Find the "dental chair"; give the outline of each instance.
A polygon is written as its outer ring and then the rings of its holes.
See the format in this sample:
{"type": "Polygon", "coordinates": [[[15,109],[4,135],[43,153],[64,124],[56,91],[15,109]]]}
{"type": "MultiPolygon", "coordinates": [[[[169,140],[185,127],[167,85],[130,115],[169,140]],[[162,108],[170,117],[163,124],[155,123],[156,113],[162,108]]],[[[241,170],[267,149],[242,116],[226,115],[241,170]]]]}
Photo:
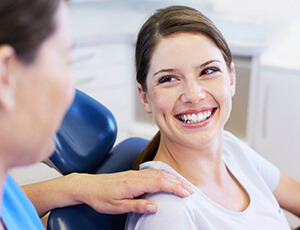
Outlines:
{"type": "MultiPolygon", "coordinates": [[[[55,136],[56,148],[48,163],[49,163],[64,175],[74,172],[95,174],[120,172],[121,171],[130,170],[137,156],[145,147],[148,141],[141,138],[130,138],[120,143],[113,147],[117,136],[117,126],[115,118],[109,110],[101,104],[84,93],[76,89],[76,95],[74,101],[66,115],[59,130],[55,136]]],[[[100,214],[87,205],[81,204],[52,210],[49,216],[47,226],[47,230],[73,230],[86,229],[91,230],[95,229],[108,230],[117,230],[124,229],[127,214],[117,215],[100,214]]]]}
{"type": "MultiPolygon", "coordinates": [[[[130,138],[114,146],[117,134],[117,126],[116,121],[112,113],[104,106],[81,91],[76,90],[76,95],[74,101],[66,115],[59,130],[55,136],[56,148],[53,154],[50,158],[47,164],[55,168],[64,175],[74,172],[95,174],[120,172],[121,171],[130,170],[138,154],[144,149],[148,142],[147,140],[140,138],[130,138]]],[[[100,214],[87,205],[81,204],[52,210],[49,216],[47,226],[47,230],[123,230],[125,225],[126,218],[126,214],[118,215],[100,214]]],[[[294,230],[300,230],[300,226],[298,228],[294,230]]]]}

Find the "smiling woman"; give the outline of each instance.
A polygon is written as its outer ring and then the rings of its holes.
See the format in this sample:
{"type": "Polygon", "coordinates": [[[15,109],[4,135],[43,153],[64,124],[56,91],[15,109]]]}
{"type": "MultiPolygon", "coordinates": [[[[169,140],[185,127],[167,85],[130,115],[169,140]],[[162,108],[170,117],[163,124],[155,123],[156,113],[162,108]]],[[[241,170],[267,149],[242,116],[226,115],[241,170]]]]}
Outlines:
{"type": "MultiPolygon", "coordinates": [[[[300,184],[280,173],[278,168],[263,158],[230,133],[223,129],[230,115],[232,104],[232,98],[235,93],[236,76],[231,54],[226,42],[221,34],[211,21],[202,14],[194,9],[182,6],[173,6],[159,10],[144,23],[137,38],[136,54],[137,86],[141,100],[147,113],[152,113],[155,121],[159,128],[159,132],[140,155],[135,164],[135,168],[143,169],[148,168],[164,169],[176,174],[193,184],[194,194],[184,199],[165,193],[148,194],[144,196],[158,204],[158,212],[152,215],[130,214],[127,223],[127,229],[240,229],[290,229],[280,206],[289,210],[300,216],[300,209],[292,207],[293,201],[290,196],[296,197],[300,189],[300,184]],[[282,185],[286,185],[290,195],[283,195],[284,191],[282,185]]],[[[297,197],[298,205],[300,201],[297,197]]]]}
{"type": "MultiPolygon", "coordinates": [[[[147,100],[148,95],[146,93],[153,84],[147,85],[151,79],[147,76],[153,74],[153,81],[156,80],[156,84],[166,82],[166,86],[157,86],[161,88],[167,88],[171,85],[177,84],[181,80],[179,76],[185,76],[179,72],[179,66],[177,66],[175,60],[182,66],[190,62],[183,57],[182,52],[195,55],[190,57],[193,63],[193,74],[199,76],[202,82],[206,84],[207,79],[220,75],[221,71],[227,71],[231,74],[232,94],[234,94],[235,80],[234,64],[232,62],[232,54],[225,40],[220,32],[209,19],[195,10],[185,7],[171,7],[163,10],[159,10],[156,14],[149,18],[142,27],[139,34],[136,47],[136,66],[138,87],[146,112],[150,113],[152,112],[148,105],[147,100]],[[217,54],[217,59],[212,56],[204,57],[211,52],[217,54]],[[198,45],[182,46],[181,44],[189,45],[190,40],[198,45]],[[207,45],[203,44],[206,53],[202,50],[202,39],[207,45]],[[196,47],[198,47],[198,52],[193,52],[196,47]],[[178,34],[181,35],[180,39],[176,39],[178,34]],[[196,60],[200,57],[203,57],[197,63],[196,60]],[[154,72],[150,73],[150,66],[154,72]],[[169,39],[173,42],[169,44],[169,39]],[[158,47],[163,47],[159,51],[158,47]],[[171,67],[167,61],[171,62],[171,67]]],[[[134,168],[137,169],[140,163],[153,159],[156,154],[160,140],[160,132],[158,132],[151,142],[137,160],[134,168]]],[[[183,100],[190,100],[189,98],[194,92],[196,99],[206,92],[201,90],[200,84],[192,84],[188,81],[184,81],[180,86],[186,86],[185,93],[182,93],[183,100]]],[[[216,113],[215,109],[213,107],[200,111],[196,111],[194,116],[192,111],[185,112],[181,114],[177,114],[177,118],[189,118],[197,116],[201,118],[205,113],[216,113]]],[[[170,103],[165,99],[165,106],[170,103]]]]}

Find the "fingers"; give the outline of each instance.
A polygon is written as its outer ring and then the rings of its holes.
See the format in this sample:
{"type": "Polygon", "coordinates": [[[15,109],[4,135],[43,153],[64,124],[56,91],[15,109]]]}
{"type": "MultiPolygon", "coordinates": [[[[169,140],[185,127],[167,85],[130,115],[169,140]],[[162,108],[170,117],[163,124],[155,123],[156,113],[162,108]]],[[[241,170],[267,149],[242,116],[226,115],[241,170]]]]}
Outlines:
{"type": "Polygon", "coordinates": [[[125,210],[127,211],[125,212],[132,212],[144,214],[151,214],[156,212],[157,210],[157,206],[153,202],[146,200],[140,199],[136,199],[134,200],[124,200],[122,204],[123,205],[122,209],[125,210]]]}
{"type": "Polygon", "coordinates": [[[165,177],[168,179],[159,180],[158,182],[158,186],[160,186],[160,191],[163,191],[172,193],[181,197],[186,197],[194,193],[191,183],[169,172],[165,171],[163,171],[163,176],[161,177],[165,177]]]}
{"type": "Polygon", "coordinates": [[[139,188],[140,190],[138,195],[140,195],[144,193],[150,193],[162,191],[172,193],[181,197],[186,197],[194,193],[191,183],[165,170],[150,169],[147,169],[138,171],[141,174],[143,174],[143,176],[139,175],[143,178],[143,183],[139,183],[139,188]]]}
{"type": "Polygon", "coordinates": [[[85,187],[88,188],[78,200],[89,205],[99,212],[117,214],[129,212],[146,213],[154,213],[157,209],[156,205],[151,201],[140,199],[132,199],[146,193],[153,193],[162,191],[172,193],[181,197],[186,197],[193,193],[194,193],[191,183],[165,170],[149,169],[137,171],[129,171],[111,174],[93,175],[89,175],[89,180],[87,180],[85,175],[85,187]]]}

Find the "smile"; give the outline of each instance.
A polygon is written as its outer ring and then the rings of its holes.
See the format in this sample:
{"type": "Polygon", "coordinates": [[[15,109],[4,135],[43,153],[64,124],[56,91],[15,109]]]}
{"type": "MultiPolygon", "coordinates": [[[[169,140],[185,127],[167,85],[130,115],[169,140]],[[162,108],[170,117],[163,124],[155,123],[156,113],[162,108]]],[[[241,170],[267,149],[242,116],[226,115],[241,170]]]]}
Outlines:
{"type": "Polygon", "coordinates": [[[214,111],[215,110],[209,110],[209,111],[197,113],[189,114],[177,115],[177,118],[181,121],[187,124],[194,124],[202,122],[206,120],[211,116],[214,111]]]}

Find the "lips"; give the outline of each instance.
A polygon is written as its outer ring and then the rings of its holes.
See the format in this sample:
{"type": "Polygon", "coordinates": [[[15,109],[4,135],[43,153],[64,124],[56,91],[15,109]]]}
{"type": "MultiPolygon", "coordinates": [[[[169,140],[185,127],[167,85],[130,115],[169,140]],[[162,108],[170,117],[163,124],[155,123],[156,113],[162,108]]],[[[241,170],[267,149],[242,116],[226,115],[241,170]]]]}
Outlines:
{"type": "Polygon", "coordinates": [[[194,113],[189,113],[176,115],[177,118],[181,121],[187,124],[195,124],[200,123],[208,119],[212,115],[215,110],[216,109],[211,109],[202,112],[194,113]]]}

